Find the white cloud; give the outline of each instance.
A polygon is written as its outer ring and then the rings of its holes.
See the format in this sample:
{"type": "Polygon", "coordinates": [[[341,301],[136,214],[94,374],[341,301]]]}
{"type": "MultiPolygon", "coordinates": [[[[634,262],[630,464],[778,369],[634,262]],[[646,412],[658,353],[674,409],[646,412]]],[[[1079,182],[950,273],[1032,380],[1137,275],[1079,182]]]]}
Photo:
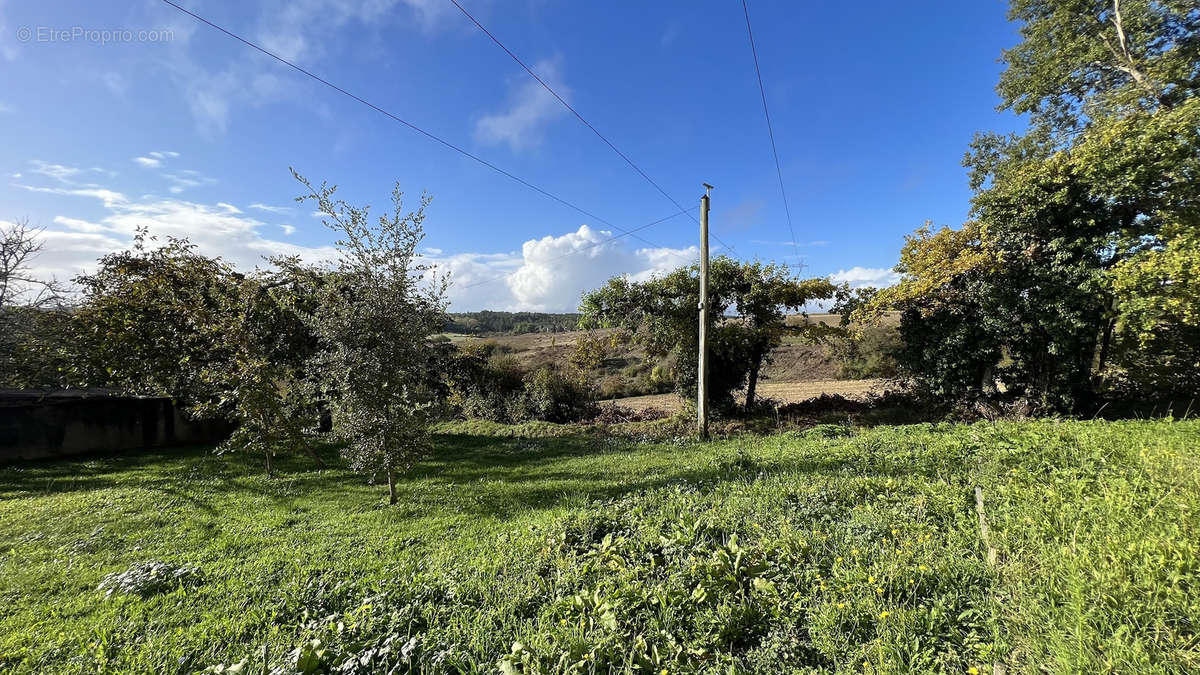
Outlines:
{"type": "Polygon", "coordinates": [[[443,19],[456,9],[446,0],[292,0],[281,7],[268,3],[257,38],[264,48],[288,60],[301,60],[314,61],[324,55],[330,31],[350,27],[358,31],[377,29],[399,15],[394,6],[401,4],[407,7],[422,30],[431,31],[441,25],[443,19]]]}
{"type": "MultiPolygon", "coordinates": [[[[266,224],[227,202],[204,203],[172,197],[143,196],[135,198],[105,187],[70,184],[49,186],[13,184],[26,190],[94,201],[104,210],[100,217],[83,219],[69,212],[77,202],[61,200],[62,212],[45,231],[46,245],[34,271],[43,278],[69,279],[94,268],[98,257],[128,247],[138,228],[147,227],[153,235],[189,238],[204,255],[219,256],[245,271],[264,264],[267,256],[298,255],[309,262],[334,261],[337,251],[331,246],[302,246],[271,237],[277,226],[284,237],[297,231],[293,224],[266,224]]],[[[611,233],[583,225],[573,232],[526,241],[519,252],[445,254],[440,248],[425,248],[425,260],[453,279],[448,298],[456,309],[574,311],[584,291],[596,288],[615,275],[626,275],[639,281],[693,262],[699,253],[695,247],[630,249],[625,238],[613,238],[611,233]]],[[[67,180],[85,170],[43,163],[38,165],[39,173],[55,180],[67,180]]]]}
{"type": "Polygon", "coordinates": [[[173,173],[163,174],[163,176],[170,184],[168,188],[172,194],[178,194],[189,189],[215,183],[215,179],[193,170],[184,170],[177,173],[173,173]]]}
{"type": "MultiPolygon", "coordinates": [[[[541,143],[546,125],[569,112],[552,94],[522,72],[518,84],[511,88],[507,105],[503,110],[483,116],[476,124],[475,137],[477,141],[491,145],[506,143],[515,152],[541,143]]],[[[559,59],[538,61],[531,69],[566,100],[570,100],[570,90],[561,81],[559,59]]]]}
{"type": "Polygon", "coordinates": [[[292,210],[290,207],[282,206],[274,206],[261,203],[253,203],[248,206],[249,208],[275,214],[283,214],[288,213],[292,210]]]}
{"type": "Polygon", "coordinates": [[[30,171],[33,173],[46,176],[62,183],[73,184],[73,178],[95,170],[68,166],[46,162],[41,160],[32,160],[29,162],[33,167],[30,171]]]}
{"type": "Polygon", "coordinates": [[[900,275],[888,268],[870,268],[855,266],[848,269],[841,270],[829,276],[834,283],[847,283],[854,288],[870,286],[877,287],[884,287],[894,285],[900,281],[900,275]]]}
{"type": "Polygon", "coordinates": [[[612,234],[583,225],[575,232],[525,241],[520,254],[461,254],[444,257],[428,256],[429,261],[438,265],[441,271],[450,273],[452,282],[449,298],[455,310],[464,311],[482,309],[542,311],[575,311],[584,292],[600,286],[613,276],[627,275],[636,280],[643,280],[693,262],[699,254],[695,247],[680,249],[664,248],[628,249],[623,239],[612,239],[612,234]]]}
{"type": "Polygon", "coordinates": [[[14,111],[14,108],[10,105],[0,100],[0,114],[9,113],[14,111]]]}
{"type": "Polygon", "coordinates": [[[80,219],[61,216],[54,217],[53,222],[74,231],[81,232],[95,233],[105,231],[105,226],[80,219]]]}
{"type": "Polygon", "coordinates": [[[71,196],[93,197],[100,200],[108,208],[125,201],[125,197],[121,193],[106,189],[95,187],[76,188],[31,186],[22,184],[13,184],[17,187],[33,192],[71,196]]]}
{"type": "Polygon", "coordinates": [[[142,156],[134,157],[133,161],[139,165],[148,168],[155,168],[161,165],[161,160],[154,158],[142,156]]]}
{"type": "MultiPolygon", "coordinates": [[[[330,246],[306,247],[268,238],[263,232],[266,223],[246,216],[232,204],[220,202],[211,205],[171,198],[161,199],[151,197],[133,200],[118,192],[102,188],[45,187],[20,185],[27,190],[98,200],[107,214],[95,222],[61,214],[53,219],[54,226],[46,228],[43,235],[46,244],[40,257],[35,261],[34,272],[44,278],[68,279],[93,269],[98,258],[108,253],[128,247],[138,227],[146,227],[156,236],[187,237],[203,254],[222,257],[244,271],[265,265],[265,258],[276,255],[299,255],[310,262],[331,261],[337,252],[330,246]]],[[[288,234],[290,226],[280,226],[288,234]]]]}

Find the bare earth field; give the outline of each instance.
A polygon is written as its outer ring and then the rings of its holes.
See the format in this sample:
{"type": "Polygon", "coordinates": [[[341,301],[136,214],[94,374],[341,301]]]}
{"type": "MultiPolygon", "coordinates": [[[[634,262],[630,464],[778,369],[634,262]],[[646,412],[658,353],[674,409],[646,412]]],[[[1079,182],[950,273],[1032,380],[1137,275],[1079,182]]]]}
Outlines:
{"type": "MultiPolygon", "coordinates": [[[[852,398],[864,397],[869,393],[882,391],[886,381],[878,379],[865,380],[821,380],[798,382],[763,382],[758,387],[759,396],[773,398],[785,403],[800,401],[826,394],[836,394],[852,398]]],[[[678,395],[668,394],[631,397],[604,401],[637,410],[655,408],[673,412],[683,407],[678,395]]]]}

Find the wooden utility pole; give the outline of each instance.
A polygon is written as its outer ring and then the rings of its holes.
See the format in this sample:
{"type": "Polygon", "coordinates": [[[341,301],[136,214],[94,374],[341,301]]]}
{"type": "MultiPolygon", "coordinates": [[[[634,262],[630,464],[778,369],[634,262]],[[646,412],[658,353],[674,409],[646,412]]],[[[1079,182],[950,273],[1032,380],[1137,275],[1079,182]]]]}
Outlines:
{"type": "Polygon", "coordinates": [[[698,434],[701,439],[708,439],[708,350],[707,346],[708,336],[708,285],[709,263],[708,224],[710,200],[709,193],[713,187],[705,182],[706,193],[701,197],[700,214],[700,266],[699,289],[699,308],[698,383],[697,392],[698,434]]]}

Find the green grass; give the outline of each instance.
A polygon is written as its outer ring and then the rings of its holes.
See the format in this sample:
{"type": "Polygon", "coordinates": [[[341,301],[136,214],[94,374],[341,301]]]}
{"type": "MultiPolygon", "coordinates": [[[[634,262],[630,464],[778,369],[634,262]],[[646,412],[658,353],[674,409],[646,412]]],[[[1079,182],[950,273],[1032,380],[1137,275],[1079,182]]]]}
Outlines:
{"type": "Polygon", "coordinates": [[[972,672],[1002,661],[1011,672],[1196,672],[1200,667],[1200,470],[1198,422],[1034,422],[1026,423],[884,427],[850,433],[839,427],[710,443],[636,443],[629,439],[561,436],[537,425],[521,432],[485,425],[445,427],[435,456],[400,482],[401,505],[388,508],[381,488],[341,469],[317,469],[304,458],[284,462],[282,477],[270,481],[246,458],[214,456],[204,450],[0,468],[0,672],[181,673],[245,661],[245,673],[283,672],[339,666],[345,672],[457,672],[972,672]],[[150,559],[199,568],[200,580],[145,597],[98,592],[102,577],[150,559]],[[998,563],[990,566],[980,541],[973,492],[981,484],[998,563]]]}

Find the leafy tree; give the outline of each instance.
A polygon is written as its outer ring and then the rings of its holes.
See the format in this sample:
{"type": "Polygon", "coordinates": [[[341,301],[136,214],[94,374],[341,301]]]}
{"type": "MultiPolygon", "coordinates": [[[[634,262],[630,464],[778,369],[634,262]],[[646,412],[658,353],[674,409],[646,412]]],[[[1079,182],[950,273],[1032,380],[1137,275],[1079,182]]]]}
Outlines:
{"type": "Polygon", "coordinates": [[[1118,358],[1121,379],[1126,380],[1142,394],[1152,391],[1180,395],[1193,395],[1200,390],[1200,228],[1164,227],[1163,245],[1147,249],[1121,262],[1112,271],[1120,347],[1118,358]]]}
{"type": "MultiPolygon", "coordinates": [[[[798,310],[813,299],[831,297],[836,289],[827,279],[794,279],[783,266],[759,263],[741,263],[722,256],[709,262],[709,314],[712,324],[709,330],[709,397],[717,409],[733,407],[733,393],[744,385],[747,389],[746,406],[753,406],[760,370],[786,334],[785,311],[798,310]]],[[[697,371],[685,365],[697,363],[699,281],[697,264],[642,282],[634,282],[625,277],[614,277],[604,286],[583,296],[581,326],[622,328],[653,357],[673,356],[676,363],[676,391],[686,398],[695,397],[697,371]]]]}
{"type": "Polygon", "coordinates": [[[315,340],[297,311],[312,290],[287,272],[294,268],[284,267],[280,272],[262,273],[238,279],[239,293],[227,298],[228,302],[217,323],[209,326],[211,340],[227,345],[228,359],[200,370],[199,377],[217,393],[213,400],[203,402],[194,409],[201,416],[221,416],[237,424],[232,435],[218,447],[218,451],[240,451],[263,455],[268,476],[274,476],[274,457],[278,452],[303,450],[316,457],[306,441],[319,425],[315,383],[307,375],[305,364],[315,351],[315,340]]]}
{"type": "Polygon", "coordinates": [[[390,503],[396,504],[395,475],[408,468],[429,451],[429,426],[437,405],[437,389],[429,373],[435,372],[437,353],[428,339],[445,325],[445,279],[422,263],[417,248],[424,237],[423,224],[430,199],[424,196],[417,210],[402,216],[402,194],[397,186],[392,195],[394,211],[372,223],[367,208],[353,207],[334,197],[335,188],[324,184],[315,189],[305,178],[293,172],[309,193],[298,199],[314,201],[318,210],[328,216],[324,222],[339,235],[337,259],[326,269],[326,282],[318,288],[316,306],[304,316],[320,344],[310,365],[330,399],[335,430],[348,441],[344,453],[354,469],[366,472],[381,472],[387,475],[390,503]]]}
{"type": "Polygon", "coordinates": [[[72,320],[83,350],[75,363],[76,377],[89,384],[116,386],[135,393],[175,398],[192,416],[225,419],[236,424],[232,436],[218,447],[218,451],[238,450],[263,455],[268,475],[274,475],[273,457],[279,452],[307,447],[305,436],[315,425],[316,408],[312,383],[303,366],[316,348],[314,337],[300,318],[299,310],[312,302],[311,280],[293,275],[294,268],[283,264],[281,272],[241,274],[218,258],[203,256],[186,239],[168,238],[163,246],[144,229],[136,234],[132,248],[102,257],[97,272],[76,279],[86,293],[72,320]]]}
{"type": "Polygon", "coordinates": [[[860,326],[875,324],[884,309],[901,311],[900,332],[902,344],[896,355],[904,374],[911,378],[922,392],[940,398],[968,398],[983,395],[991,388],[995,367],[1000,360],[1001,344],[999,337],[989,327],[981,303],[986,292],[982,282],[1001,265],[999,253],[991,248],[979,223],[972,222],[957,230],[945,227],[935,232],[929,223],[907,237],[896,270],[901,276],[900,282],[894,286],[843,299],[840,303],[851,312],[843,315],[860,326]]]}
{"type": "Polygon", "coordinates": [[[203,372],[224,367],[231,359],[231,347],[213,327],[227,325],[226,314],[236,303],[242,288],[233,269],[223,261],[200,254],[188,240],[169,237],[163,245],[155,245],[158,240],[143,229],[136,232],[131,249],[109,254],[99,260],[97,272],[75,278],[84,295],[75,315],[83,356],[75,365],[78,379],[94,385],[116,386],[132,393],[175,398],[185,405],[209,404],[219,396],[219,389],[203,372]]]}
{"type": "MultiPolygon", "coordinates": [[[[1135,266],[1167,250],[1183,250],[1200,221],[1200,100],[1200,14],[1192,1],[1148,0],[1013,0],[1010,17],[1021,23],[1022,42],[1003,56],[1007,66],[998,87],[1005,108],[1030,115],[1030,129],[1022,136],[979,135],[965,161],[971,172],[975,224],[964,228],[965,234],[923,239],[919,256],[931,264],[927,267],[909,266],[899,288],[870,304],[916,308],[904,314],[914,350],[908,362],[944,391],[962,392],[969,373],[978,370],[990,381],[988,362],[997,348],[1010,358],[996,373],[1010,391],[1049,408],[1070,409],[1088,405],[1111,358],[1113,343],[1138,343],[1114,333],[1140,323],[1122,313],[1137,310],[1138,303],[1121,300],[1122,289],[1169,295],[1187,283],[1179,274],[1155,284],[1138,283],[1135,266]],[[940,339],[949,351],[981,345],[979,362],[944,368],[940,355],[916,358],[940,339]],[[953,262],[938,270],[940,258],[953,262]]],[[[1185,313],[1157,313],[1156,329],[1173,333],[1172,345],[1194,329],[1185,313]]],[[[1166,297],[1148,302],[1164,307],[1170,304],[1166,297]]]]}

